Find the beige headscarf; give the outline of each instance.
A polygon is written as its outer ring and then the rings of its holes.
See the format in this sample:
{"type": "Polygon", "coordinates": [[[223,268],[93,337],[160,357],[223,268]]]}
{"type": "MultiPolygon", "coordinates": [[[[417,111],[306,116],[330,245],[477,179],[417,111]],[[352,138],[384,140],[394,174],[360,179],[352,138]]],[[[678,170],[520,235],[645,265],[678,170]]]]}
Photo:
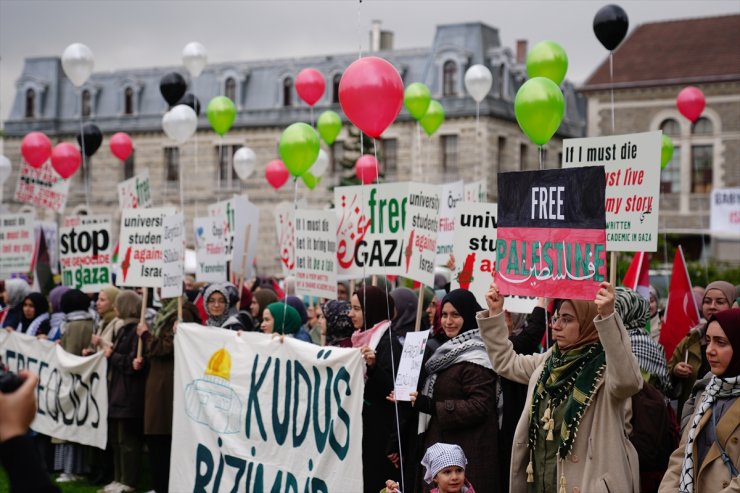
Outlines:
{"type": "Polygon", "coordinates": [[[566,299],[561,303],[568,303],[574,309],[579,326],[579,336],[576,342],[569,346],[559,348],[562,350],[567,350],[576,348],[599,341],[599,337],[595,327],[594,320],[598,313],[596,305],[593,301],[577,300],[566,299]]]}

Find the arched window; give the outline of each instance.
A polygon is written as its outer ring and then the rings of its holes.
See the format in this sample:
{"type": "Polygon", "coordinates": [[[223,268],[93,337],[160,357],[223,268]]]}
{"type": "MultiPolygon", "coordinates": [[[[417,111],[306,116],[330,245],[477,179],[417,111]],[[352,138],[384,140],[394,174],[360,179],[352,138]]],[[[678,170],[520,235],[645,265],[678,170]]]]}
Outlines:
{"type": "Polygon", "coordinates": [[[457,64],[453,61],[446,61],[443,66],[443,96],[455,96],[457,92],[457,64]]]}
{"type": "Polygon", "coordinates": [[[332,102],[335,103],[339,103],[339,86],[341,79],[341,74],[335,74],[333,78],[333,85],[332,102]]]}
{"type": "Polygon", "coordinates": [[[225,80],[224,95],[231,100],[236,103],[236,80],[232,77],[230,77],[225,80]]]}
{"type": "Polygon", "coordinates": [[[124,92],[124,115],[134,115],[134,92],[131,87],[127,87],[124,92]]]}
{"type": "Polygon", "coordinates": [[[713,126],[711,121],[707,118],[702,117],[697,120],[692,126],[692,133],[695,135],[713,135],[713,126]]]}
{"type": "Polygon", "coordinates": [[[30,88],[26,90],[25,111],[25,118],[35,118],[35,96],[36,98],[35,91],[30,88]]]}
{"type": "Polygon", "coordinates": [[[81,113],[83,117],[90,116],[92,112],[91,101],[91,95],[89,90],[83,90],[81,97],[81,113]]]}
{"type": "Polygon", "coordinates": [[[664,134],[673,137],[680,137],[680,126],[678,122],[674,119],[666,119],[661,123],[660,128],[664,134]]]}
{"type": "Polygon", "coordinates": [[[292,105],[293,81],[292,77],[286,77],[283,81],[283,106],[287,107],[292,105]]]}

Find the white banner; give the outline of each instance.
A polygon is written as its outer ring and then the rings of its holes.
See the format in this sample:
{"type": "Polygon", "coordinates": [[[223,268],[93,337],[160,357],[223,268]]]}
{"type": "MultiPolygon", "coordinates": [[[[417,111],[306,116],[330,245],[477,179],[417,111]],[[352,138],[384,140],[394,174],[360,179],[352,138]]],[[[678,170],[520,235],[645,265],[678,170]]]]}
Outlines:
{"type": "Polygon", "coordinates": [[[297,296],[311,295],[329,299],[337,299],[337,282],[336,237],[337,219],[334,210],[316,210],[302,209],[295,212],[296,267],[295,272],[296,279],[295,290],[297,296]]]}
{"type": "Polygon", "coordinates": [[[658,131],[643,133],[563,140],[563,168],[582,166],[604,165],[606,176],[606,215],[607,251],[639,251],[656,252],[657,246],[660,188],[660,172],[662,133],[658,131]]]}
{"type": "Polygon", "coordinates": [[[221,218],[214,216],[198,217],[193,219],[196,251],[196,280],[200,282],[225,282],[227,278],[227,269],[226,242],[224,238],[225,232],[221,218]]]}
{"type": "Polygon", "coordinates": [[[177,297],[181,296],[183,291],[184,269],[185,233],[183,214],[179,211],[178,213],[164,218],[163,225],[163,234],[162,249],[163,253],[162,266],[163,279],[162,284],[161,297],[165,299],[177,297]]]}
{"type": "Polygon", "coordinates": [[[97,293],[104,287],[111,284],[111,217],[104,215],[98,216],[73,216],[65,218],[60,233],[59,245],[62,274],[62,284],[89,293],[97,293]]]}
{"type": "Polygon", "coordinates": [[[35,168],[24,162],[21,166],[15,193],[15,201],[31,204],[35,206],[50,209],[61,214],[65,208],[69,190],[69,181],[62,178],[53,168],[49,159],[41,167],[35,168]]]}
{"type": "Polygon", "coordinates": [[[713,234],[717,235],[736,236],[740,235],[740,188],[728,188],[724,189],[713,189],[711,196],[711,215],[710,228],[713,234]]]}
{"type": "Polygon", "coordinates": [[[287,337],[283,341],[265,334],[247,332],[241,333],[193,324],[179,324],[175,343],[175,366],[173,432],[170,478],[170,491],[203,491],[362,492],[362,412],[364,385],[364,366],[359,350],[337,348],[323,348],[287,337]]]}
{"type": "Polygon", "coordinates": [[[252,277],[252,269],[257,248],[257,244],[259,229],[259,208],[254,204],[247,201],[237,211],[235,222],[233,237],[233,243],[231,267],[231,272],[236,275],[241,275],[246,279],[252,277]]]}
{"type": "Polygon", "coordinates": [[[118,286],[139,287],[152,287],[156,288],[162,286],[162,263],[163,221],[166,216],[174,215],[177,211],[173,208],[153,208],[151,209],[124,209],[122,213],[119,240],[119,274],[117,281],[118,286]]]}
{"type": "Polygon", "coordinates": [[[487,196],[487,179],[485,178],[479,180],[464,184],[464,202],[477,202],[484,203],[488,201],[487,196]]]}
{"type": "Polygon", "coordinates": [[[401,358],[398,367],[397,375],[395,380],[394,395],[396,400],[401,401],[410,401],[410,391],[416,391],[418,387],[418,381],[423,362],[423,358],[426,345],[430,330],[416,332],[408,332],[405,337],[401,358]]]}
{"type": "Polygon", "coordinates": [[[283,276],[286,277],[293,275],[295,264],[295,226],[294,222],[295,216],[295,208],[292,203],[282,202],[275,209],[275,221],[278,246],[278,254],[282,270],[283,276]]]}
{"type": "Polygon", "coordinates": [[[15,273],[26,273],[30,271],[35,250],[34,213],[23,213],[21,214],[8,214],[0,215],[0,278],[4,279],[15,273]]]}
{"type": "Polygon", "coordinates": [[[440,205],[440,186],[431,185],[422,183],[408,183],[406,212],[405,233],[407,237],[404,258],[403,276],[429,286],[434,286],[434,268],[437,250],[437,234],[440,205]]]}
{"type": "Polygon", "coordinates": [[[452,182],[440,186],[441,190],[440,195],[439,225],[437,235],[436,265],[446,265],[453,251],[454,242],[456,210],[456,206],[463,201],[464,193],[464,185],[463,181],[452,182]]]}
{"type": "Polygon", "coordinates": [[[141,173],[129,179],[119,183],[117,187],[119,202],[119,210],[143,208],[149,208],[152,204],[150,184],[148,171],[146,170],[141,173]]]}
{"type": "Polygon", "coordinates": [[[37,391],[37,413],[31,427],[34,431],[59,439],[105,449],[107,440],[108,393],[107,386],[107,361],[102,352],[86,357],[82,357],[67,353],[57,344],[20,333],[1,331],[0,336],[0,355],[10,371],[17,373],[21,370],[28,370],[40,376],[37,391]]]}
{"type": "Polygon", "coordinates": [[[246,195],[235,196],[230,199],[208,205],[208,215],[217,219],[219,225],[223,230],[223,239],[225,248],[226,262],[232,261],[232,252],[234,248],[235,235],[240,226],[247,220],[246,215],[253,213],[255,206],[250,204],[246,195]]]}

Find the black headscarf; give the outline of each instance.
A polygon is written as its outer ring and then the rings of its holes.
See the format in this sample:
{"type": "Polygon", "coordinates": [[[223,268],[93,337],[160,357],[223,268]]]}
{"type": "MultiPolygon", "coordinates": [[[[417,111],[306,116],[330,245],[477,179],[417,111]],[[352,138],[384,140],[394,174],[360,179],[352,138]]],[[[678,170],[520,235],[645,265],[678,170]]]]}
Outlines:
{"type": "Polygon", "coordinates": [[[63,313],[68,314],[77,311],[87,311],[90,307],[91,301],[87,294],[78,289],[71,289],[62,295],[61,302],[61,309],[63,313]]]}
{"type": "Polygon", "coordinates": [[[334,345],[339,341],[347,339],[351,336],[355,329],[349,316],[350,304],[348,301],[336,300],[330,300],[322,305],[322,311],[323,315],[326,320],[326,345],[330,346],[334,345]]]}
{"type": "Polygon", "coordinates": [[[405,332],[409,330],[413,330],[416,322],[416,314],[418,302],[418,297],[413,291],[407,288],[397,288],[391,292],[391,296],[394,302],[396,310],[396,317],[392,320],[392,326],[394,331],[401,331],[405,332]]]}
{"type": "Polygon", "coordinates": [[[457,311],[463,318],[464,322],[460,333],[477,328],[476,313],[482,309],[472,292],[464,289],[456,289],[449,292],[442,300],[439,306],[443,309],[446,303],[451,303],[457,311]]]}
{"type": "Polygon", "coordinates": [[[287,297],[287,304],[295,309],[298,313],[300,317],[301,321],[301,325],[305,325],[308,320],[308,316],[307,311],[305,305],[301,299],[296,296],[291,295],[287,297]]]}
{"type": "Polygon", "coordinates": [[[371,328],[380,322],[389,319],[389,313],[392,318],[395,309],[395,305],[392,298],[386,294],[385,290],[374,286],[368,286],[356,290],[354,294],[358,297],[360,305],[363,311],[365,324],[362,330],[371,328]]]}

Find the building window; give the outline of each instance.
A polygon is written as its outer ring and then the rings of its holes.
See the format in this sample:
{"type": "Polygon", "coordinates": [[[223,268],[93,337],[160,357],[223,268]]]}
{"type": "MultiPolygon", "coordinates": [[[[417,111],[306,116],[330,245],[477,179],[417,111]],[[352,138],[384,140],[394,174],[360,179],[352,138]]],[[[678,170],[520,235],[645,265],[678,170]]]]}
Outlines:
{"type": "Polygon", "coordinates": [[[673,137],[680,137],[680,126],[678,122],[674,119],[668,119],[661,122],[660,128],[665,135],[673,137]]]}
{"type": "Polygon", "coordinates": [[[35,101],[36,97],[34,89],[29,88],[26,92],[25,109],[25,118],[35,118],[35,101]]]}
{"type": "Polygon", "coordinates": [[[708,193],[712,191],[713,169],[713,145],[695,145],[691,147],[692,152],[691,175],[691,193],[708,193]]]}
{"type": "Polygon", "coordinates": [[[458,137],[455,135],[441,135],[441,158],[443,171],[447,173],[458,171],[458,137]]]}
{"type": "Polygon", "coordinates": [[[695,135],[713,135],[713,126],[710,120],[702,117],[697,120],[692,126],[692,133],[695,135]]]}
{"type": "Polygon", "coordinates": [[[339,103],[339,86],[341,79],[341,74],[335,74],[333,78],[333,85],[332,102],[335,103],[339,103]]]}
{"type": "Polygon", "coordinates": [[[239,188],[240,182],[233,165],[233,156],[238,149],[242,147],[241,145],[223,145],[215,148],[218,157],[219,167],[219,189],[223,190],[239,188]]]}
{"type": "Polygon", "coordinates": [[[457,64],[453,61],[446,61],[443,66],[443,96],[456,96],[457,92],[457,64]]]}
{"type": "Polygon", "coordinates": [[[178,190],[179,188],[180,165],[179,156],[179,147],[164,147],[164,154],[165,190],[169,191],[178,190]]]}
{"type": "Polygon", "coordinates": [[[234,78],[230,77],[226,79],[224,87],[224,95],[235,103],[236,103],[236,82],[234,78]]]}
{"type": "Polygon", "coordinates": [[[127,87],[124,91],[124,115],[134,115],[134,92],[131,87],[127,87]]]}
{"type": "Polygon", "coordinates": [[[497,75],[493,79],[493,91],[499,98],[504,99],[504,82],[506,74],[505,72],[506,68],[503,63],[496,68],[497,75]]]}
{"type": "Polygon", "coordinates": [[[123,181],[134,177],[135,171],[135,162],[134,158],[135,152],[135,148],[128,158],[124,161],[123,166],[123,181]]]}
{"type": "Polygon", "coordinates": [[[341,162],[344,157],[344,141],[335,140],[330,149],[330,161],[332,174],[335,174],[337,170],[341,166],[341,162]]]}
{"type": "Polygon", "coordinates": [[[661,171],[660,178],[661,176],[660,189],[661,193],[680,193],[680,148],[675,145],[671,160],[661,171]]]}
{"type": "Polygon", "coordinates": [[[504,168],[504,157],[506,145],[506,138],[502,136],[498,136],[497,158],[498,170],[503,172],[504,168]]]}
{"type": "Polygon", "coordinates": [[[283,106],[285,107],[292,106],[293,80],[293,79],[287,76],[283,81],[283,106]]]}
{"type": "Polygon", "coordinates": [[[530,169],[529,157],[528,146],[525,144],[520,144],[520,170],[526,170],[530,169]]]}
{"type": "Polygon", "coordinates": [[[91,94],[89,90],[83,90],[81,96],[81,113],[83,117],[91,116],[92,111],[92,107],[91,94]]]}
{"type": "Polygon", "coordinates": [[[382,139],[382,163],[380,163],[380,170],[384,173],[388,173],[393,174],[397,173],[398,167],[397,161],[398,147],[398,139],[393,138],[391,139],[382,139]]]}

